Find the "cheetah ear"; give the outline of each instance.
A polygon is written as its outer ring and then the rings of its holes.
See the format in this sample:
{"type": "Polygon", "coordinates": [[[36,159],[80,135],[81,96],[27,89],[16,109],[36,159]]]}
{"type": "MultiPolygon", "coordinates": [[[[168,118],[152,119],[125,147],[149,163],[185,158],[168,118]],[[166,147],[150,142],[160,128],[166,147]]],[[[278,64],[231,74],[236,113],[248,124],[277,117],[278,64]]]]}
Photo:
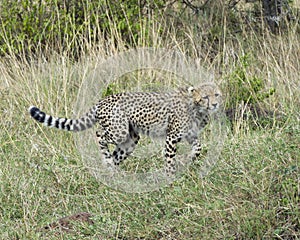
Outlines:
{"type": "Polygon", "coordinates": [[[195,88],[191,86],[192,87],[188,87],[187,91],[188,89],[188,93],[190,93],[190,94],[194,92],[195,90],[195,88]]]}

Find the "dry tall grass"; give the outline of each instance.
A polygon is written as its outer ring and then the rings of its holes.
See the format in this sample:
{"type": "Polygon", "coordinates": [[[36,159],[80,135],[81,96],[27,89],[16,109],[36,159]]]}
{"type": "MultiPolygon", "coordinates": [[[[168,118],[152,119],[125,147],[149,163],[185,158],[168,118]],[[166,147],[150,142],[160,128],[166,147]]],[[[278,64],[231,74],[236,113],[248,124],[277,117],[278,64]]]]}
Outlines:
{"type": "MultiPolygon", "coordinates": [[[[115,191],[97,182],[87,171],[76,148],[71,134],[43,128],[30,119],[27,110],[30,105],[40,106],[53,115],[72,116],[74,103],[83,81],[92,69],[106,58],[127,48],[116,30],[112,31],[111,42],[107,39],[100,39],[98,44],[89,47],[89,52],[83,52],[77,62],[70,60],[67,52],[61,55],[56,54],[49,49],[36,56],[19,56],[9,55],[0,59],[0,107],[1,113],[0,130],[0,197],[1,201],[0,222],[0,239],[36,239],[45,238],[70,239],[259,239],[300,239],[300,222],[299,202],[300,194],[299,163],[300,131],[299,127],[300,95],[299,73],[300,69],[300,37],[293,28],[287,33],[276,36],[266,33],[262,35],[246,31],[242,34],[226,37],[218,48],[209,48],[208,42],[201,42],[193,29],[186,26],[185,37],[180,39],[176,36],[176,27],[168,27],[167,37],[162,37],[160,31],[165,28],[164,22],[152,21],[153,26],[146,26],[151,35],[151,42],[137,42],[138,47],[152,46],[175,49],[192,57],[196,63],[214,72],[216,82],[220,84],[227,97],[227,80],[240,63],[241,58],[246,55],[250,56],[250,63],[246,70],[246,76],[258,76],[266,81],[266,88],[274,87],[277,92],[260,104],[274,113],[263,127],[256,118],[258,128],[250,126],[247,118],[237,117],[233,130],[225,144],[221,160],[208,177],[199,180],[193,167],[185,174],[183,178],[169,187],[147,194],[127,194],[115,191]],[[73,231],[68,233],[63,230],[39,231],[43,227],[61,217],[67,216],[85,210],[93,215],[93,225],[75,222],[73,231]]],[[[88,39],[82,39],[82,44],[88,43],[88,39]]]]}

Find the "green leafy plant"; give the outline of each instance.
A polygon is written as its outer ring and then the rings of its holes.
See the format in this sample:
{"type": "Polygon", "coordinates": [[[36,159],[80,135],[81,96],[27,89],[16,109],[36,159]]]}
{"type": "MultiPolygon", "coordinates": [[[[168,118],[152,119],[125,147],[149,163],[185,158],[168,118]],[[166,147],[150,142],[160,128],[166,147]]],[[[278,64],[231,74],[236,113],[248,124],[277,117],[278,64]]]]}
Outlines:
{"type": "Polygon", "coordinates": [[[108,84],[106,88],[103,90],[102,95],[103,98],[114,94],[118,93],[118,88],[117,84],[111,83],[109,84],[108,84]]]}
{"type": "Polygon", "coordinates": [[[67,1],[58,0],[30,1],[25,0],[17,1],[10,0],[6,1],[1,1],[0,6],[1,10],[0,15],[0,55],[10,54],[33,53],[40,49],[43,50],[49,48],[59,53],[66,50],[73,56],[80,55],[80,51],[86,49],[84,43],[88,43],[93,44],[98,42],[99,38],[103,36],[107,39],[114,40],[114,38],[120,39],[130,46],[135,46],[141,33],[141,29],[143,29],[143,38],[147,38],[147,23],[153,19],[147,16],[158,16],[158,12],[164,8],[163,1],[158,0],[154,1],[145,1],[131,0],[126,2],[97,0],[87,1],[89,0],[77,1],[73,0],[67,1]]]}
{"type": "Polygon", "coordinates": [[[265,88],[264,80],[262,78],[255,76],[247,76],[247,70],[250,65],[249,60],[249,56],[245,55],[240,58],[240,63],[236,68],[227,78],[227,83],[226,90],[229,94],[227,98],[226,104],[226,108],[236,108],[240,104],[245,103],[255,105],[267,98],[268,98],[275,93],[275,88],[271,88],[267,90],[264,90],[265,88]]]}

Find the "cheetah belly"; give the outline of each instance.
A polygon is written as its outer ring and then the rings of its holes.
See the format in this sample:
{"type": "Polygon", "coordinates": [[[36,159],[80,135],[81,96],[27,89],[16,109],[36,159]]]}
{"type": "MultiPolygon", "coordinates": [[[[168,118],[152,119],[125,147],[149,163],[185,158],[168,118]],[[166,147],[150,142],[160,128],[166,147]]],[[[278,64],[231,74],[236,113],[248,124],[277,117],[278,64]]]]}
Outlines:
{"type": "Polygon", "coordinates": [[[166,135],[168,124],[168,122],[166,121],[155,122],[149,123],[145,123],[138,121],[134,121],[133,124],[135,131],[140,134],[146,135],[150,137],[157,138],[164,138],[166,135]]]}

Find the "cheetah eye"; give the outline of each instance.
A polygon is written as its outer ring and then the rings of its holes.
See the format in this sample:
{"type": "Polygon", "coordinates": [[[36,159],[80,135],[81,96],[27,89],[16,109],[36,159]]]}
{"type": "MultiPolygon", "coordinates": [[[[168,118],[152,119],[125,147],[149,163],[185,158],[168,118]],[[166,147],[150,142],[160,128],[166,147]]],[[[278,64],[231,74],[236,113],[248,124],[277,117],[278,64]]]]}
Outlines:
{"type": "Polygon", "coordinates": [[[216,93],[215,96],[216,97],[220,96],[220,94],[216,93]]]}
{"type": "Polygon", "coordinates": [[[208,100],[209,98],[209,96],[205,96],[201,98],[208,100]]]}

